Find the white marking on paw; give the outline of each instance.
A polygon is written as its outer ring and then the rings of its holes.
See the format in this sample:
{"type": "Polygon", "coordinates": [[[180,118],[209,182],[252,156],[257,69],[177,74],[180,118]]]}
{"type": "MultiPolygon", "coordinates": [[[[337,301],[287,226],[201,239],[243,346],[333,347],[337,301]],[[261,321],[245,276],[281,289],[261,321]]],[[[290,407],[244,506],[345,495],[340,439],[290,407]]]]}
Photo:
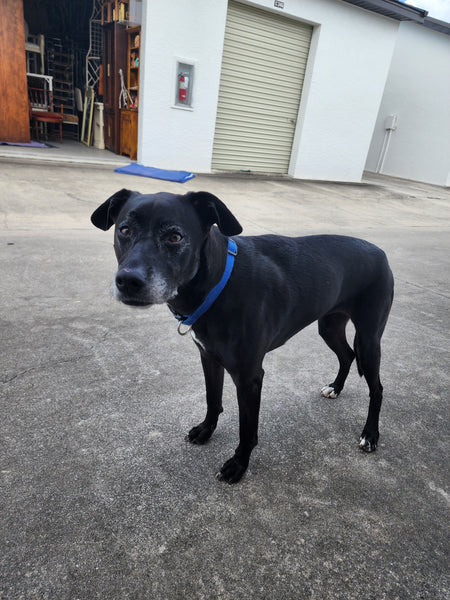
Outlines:
{"type": "Polygon", "coordinates": [[[335,392],[334,388],[330,386],[324,386],[321,390],[321,395],[326,398],[335,399],[337,398],[339,394],[335,392]]]}
{"type": "Polygon", "coordinates": [[[360,439],[359,448],[363,450],[368,453],[373,452],[376,448],[376,446],[372,446],[372,445],[365,437],[361,437],[360,439]]]}

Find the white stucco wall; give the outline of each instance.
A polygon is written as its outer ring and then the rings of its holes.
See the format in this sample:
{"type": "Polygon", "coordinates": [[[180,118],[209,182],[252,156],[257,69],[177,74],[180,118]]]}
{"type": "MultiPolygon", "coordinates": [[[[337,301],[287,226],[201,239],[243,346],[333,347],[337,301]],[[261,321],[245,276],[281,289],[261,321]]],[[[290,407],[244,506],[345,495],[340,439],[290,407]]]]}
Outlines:
{"type": "Polygon", "coordinates": [[[141,64],[138,146],[138,162],[148,166],[204,172],[210,171],[225,27],[227,7],[227,0],[209,0],[202,2],[195,0],[148,0],[144,3],[142,30],[144,58],[141,64]],[[193,95],[193,109],[175,108],[176,60],[195,63],[193,95]]]}
{"type": "Polygon", "coordinates": [[[342,2],[309,0],[301,2],[301,17],[321,24],[315,31],[312,43],[308,68],[291,159],[290,174],[299,178],[342,181],[360,181],[391,59],[398,28],[397,22],[342,2]]]}
{"type": "Polygon", "coordinates": [[[409,23],[401,23],[391,66],[368,156],[366,170],[376,172],[385,133],[384,125],[386,117],[393,114],[398,115],[398,128],[392,132],[381,173],[441,185],[450,185],[450,36],[409,23]]]}
{"type": "MultiPolygon", "coordinates": [[[[360,181],[378,112],[398,29],[397,22],[337,0],[289,0],[281,14],[300,19],[315,26],[293,148],[289,173],[299,178],[345,181],[360,181]]],[[[227,6],[227,0],[209,0],[203,3],[196,0],[152,0],[145,3],[143,19],[143,53],[139,116],[138,161],[150,166],[206,172],[211,171],[211,162],[227,6]],[[175,89],[175,66],[177,58],[195,62],[194,102],[192,112],[173,108],[175,89]]],[[[260,0],[248,3],[274,11],[273,0],[260,0]]]]}

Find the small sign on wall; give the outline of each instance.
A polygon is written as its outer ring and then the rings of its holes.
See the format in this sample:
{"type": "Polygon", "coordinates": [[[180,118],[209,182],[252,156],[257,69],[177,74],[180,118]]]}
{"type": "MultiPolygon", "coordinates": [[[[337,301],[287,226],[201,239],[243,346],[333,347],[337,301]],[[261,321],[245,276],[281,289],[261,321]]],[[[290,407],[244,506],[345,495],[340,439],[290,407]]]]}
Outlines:
{"type": "Polygon", "coordinates": [[[274,7],[284,9],[284,1],[278,0],[274,0],[274,7]]]}

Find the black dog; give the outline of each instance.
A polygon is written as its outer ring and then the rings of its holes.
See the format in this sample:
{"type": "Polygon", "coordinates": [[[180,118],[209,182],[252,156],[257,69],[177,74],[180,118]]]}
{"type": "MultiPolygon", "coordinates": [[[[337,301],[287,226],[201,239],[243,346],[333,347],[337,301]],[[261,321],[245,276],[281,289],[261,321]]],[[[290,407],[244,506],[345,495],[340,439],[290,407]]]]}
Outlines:
{"type": "Polygon", "coordinates": [[[207,413],[204,421],[189,431],[188,438],[194,444],[203,444],[211,437],[222,411],[222,390],[225,367],[236,385],[239,408],[239,444],[233,457],[223,465],[217,477],[230,483],[237,482],[246,471],[251,453],[256,444],[261,391],[264,372],[262,366],[265,353],[282,345],[291,337],[313,321],[318,320],[320,335],[339,358],[339,371],[334,382],[322,388],[322,396],[336,398],[342,390],[355,355],[359,374],[364,375],[369,388],[370,402],[367,420],[360,439],[360,448],[368,452],[376,450],[379,435],[378,424],[383,390],[379,376],[381,339],[393,300],[393,277],[384,252],[366,241],[338,235],[321,235],[293,238],[271,235],[238,238],[230,243],[228,236],[240,235],[242,227],[224,204],[212,194],[205,192],[176,195],[165,193],[144,195],[124,189],[112,196],[94,212],[91,218],[94,225],[106,231],[115,223],[114,246],[119,265],[115,278],[115,293],[118,300],[134,307],[166,302],[179,320],[181,329],[191,323],[193,337],[200,351],[206,384],[207,413]],[[350,318],[356,329],[353,351],[346,341],[345,327],[350,318]]]}

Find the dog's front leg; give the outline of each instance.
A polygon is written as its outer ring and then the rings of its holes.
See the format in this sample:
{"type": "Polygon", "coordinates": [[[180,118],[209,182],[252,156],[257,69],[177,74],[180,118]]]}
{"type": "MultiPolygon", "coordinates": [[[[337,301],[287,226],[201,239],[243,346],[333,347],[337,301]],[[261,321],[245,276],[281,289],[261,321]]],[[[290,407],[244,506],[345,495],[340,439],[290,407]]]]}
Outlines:
{"type": "Polygon", "coordinates": [[[190,430],[187,436],[188,441],[197,444],[204,444],[209,439],[216,428],[219,416],[223,410],[222,405],[222,397],[224,377],[224,367],[209,355],[201,349],[201,359],[205,379],[206,391],[207,413],[204,421],[190,430]]]}
{"type": "Polygon", "coordinates": [[[258,424],[262,384],[264,372],[261,367],[258,374],[249,379],[247,374],[244,379],[242,374],[233,379],[236,385],[239,409],[239,433],[240,441],[233,457],[224,463],[216,477],[231,484],[240,481],[248,466],[251,453],[253,449],[258,443],[258,424]]]}

